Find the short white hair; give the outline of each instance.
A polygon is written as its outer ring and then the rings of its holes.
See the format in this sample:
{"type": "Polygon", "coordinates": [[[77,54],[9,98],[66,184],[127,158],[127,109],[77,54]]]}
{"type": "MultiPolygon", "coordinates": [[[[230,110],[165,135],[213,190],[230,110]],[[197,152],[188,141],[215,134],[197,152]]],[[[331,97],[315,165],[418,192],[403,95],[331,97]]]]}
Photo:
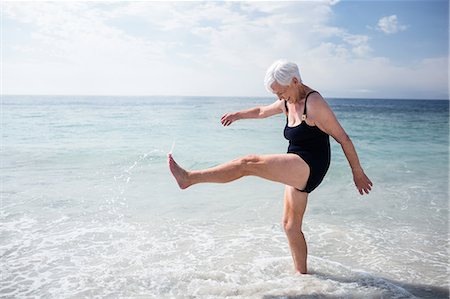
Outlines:
{"type": "Polygon", "coordinates": [[[286,86],[290,84],[293,78],[297,78],[299,82],[302,82],[297,64],[283,59],[281,59],[276,61],[267,69],[264,81],[264,85],[268,91],[273,93],[271,86],[274,82],[276,82],[282,85],[286,86]]]}

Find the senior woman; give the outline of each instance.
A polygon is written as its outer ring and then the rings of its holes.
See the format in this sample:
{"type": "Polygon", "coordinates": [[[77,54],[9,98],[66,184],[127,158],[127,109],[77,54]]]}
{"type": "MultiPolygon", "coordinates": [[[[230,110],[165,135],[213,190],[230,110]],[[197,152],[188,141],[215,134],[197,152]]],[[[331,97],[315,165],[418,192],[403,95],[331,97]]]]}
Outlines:
{"type": "Polygon", "coordinates": [[[295,63],[279,59],[268,68],[265,78],[265,87],[277,96],[277,100],[269,105],[226,114],[221,118],[221,122],[225,127],[240,119],[264,118],[282,113],[286,114],[286,125],[284,129],[284,136],[289,142],[287,154],[255,155],[249,155],[208,169],[191,171],[185,170],[176,163],[171,154],[168,155],[169,168],[180,188],[184,189],[195,184],[208,182],[221,183],[231,182],[244,176],[256,176],[269,180],[285,184],[284,201],[283,226],[287,236],[296,271],[303,274],[307,273],[307,246],[302,230],[302,222],[307,203],[308,196],[322,181],[329,167],[330,161],[330,147],[329,138],[330,134],[340,144],[352,170],[354,182],[360,194],[368,194],[371,189],[372,183],[365,174],[361,166],[355,149],[350,139],[321,95],[316,91],[302,83],[298,67],[295,63]]]}

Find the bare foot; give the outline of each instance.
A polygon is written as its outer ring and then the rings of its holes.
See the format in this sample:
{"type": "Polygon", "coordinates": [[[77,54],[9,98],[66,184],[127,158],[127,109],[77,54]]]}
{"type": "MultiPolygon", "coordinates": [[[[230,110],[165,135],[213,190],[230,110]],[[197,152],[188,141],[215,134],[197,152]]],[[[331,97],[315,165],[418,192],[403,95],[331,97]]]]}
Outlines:
{"type": "Polygon", "coordinates": [[[168,154],[168,162],[170,170],[172,174],[176,180],[178,184],[181,189],[185,189],[191,185],[188,181],[188,176],[187,172],[176,163],[171,154],[168,154]]]}

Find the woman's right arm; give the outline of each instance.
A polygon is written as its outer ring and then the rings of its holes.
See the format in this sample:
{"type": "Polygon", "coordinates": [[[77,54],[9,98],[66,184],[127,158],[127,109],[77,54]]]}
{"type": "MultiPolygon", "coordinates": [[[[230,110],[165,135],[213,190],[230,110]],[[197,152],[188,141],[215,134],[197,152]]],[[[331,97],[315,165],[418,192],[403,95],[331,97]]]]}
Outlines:
{"type": "Polygon", "coordinates": [[[278,100],[271,104],[266,106],[256,107],[232,113],[228,113],[222,116],[221,122],[224,126],[228,126],[232,123],[237,120],[244,119],[255,119],[266,118],[274,115],[279,114],[284,112],[283,108],[284,108],[282,100],[278,100]]]}

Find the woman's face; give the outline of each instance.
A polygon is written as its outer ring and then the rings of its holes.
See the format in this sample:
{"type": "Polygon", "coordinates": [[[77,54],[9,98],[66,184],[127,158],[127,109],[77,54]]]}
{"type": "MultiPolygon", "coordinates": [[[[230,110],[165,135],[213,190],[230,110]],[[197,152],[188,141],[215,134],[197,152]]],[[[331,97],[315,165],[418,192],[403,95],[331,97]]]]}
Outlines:
{"type": "Polygon", "coordinates": [[[282,85],[275,81],[271,86],[272,89],[274,94],[276,94],[280,101],[281,100],[285,100],[290,103],[294,102],[299,99],[298,98],[298,90],[299,89],[295,88],[296,84],[296,78],[294,78],[289,86],[282,85]]]}
{"type": "Polygon", "coordinates": [[[271,86],[272,89],[274,94],[276,94],[280,101],[281,100],[288,100],[289,96],[288,94],[289,92],[289,86],[286,86],[282,85],[275,81],[271,86]]]}

